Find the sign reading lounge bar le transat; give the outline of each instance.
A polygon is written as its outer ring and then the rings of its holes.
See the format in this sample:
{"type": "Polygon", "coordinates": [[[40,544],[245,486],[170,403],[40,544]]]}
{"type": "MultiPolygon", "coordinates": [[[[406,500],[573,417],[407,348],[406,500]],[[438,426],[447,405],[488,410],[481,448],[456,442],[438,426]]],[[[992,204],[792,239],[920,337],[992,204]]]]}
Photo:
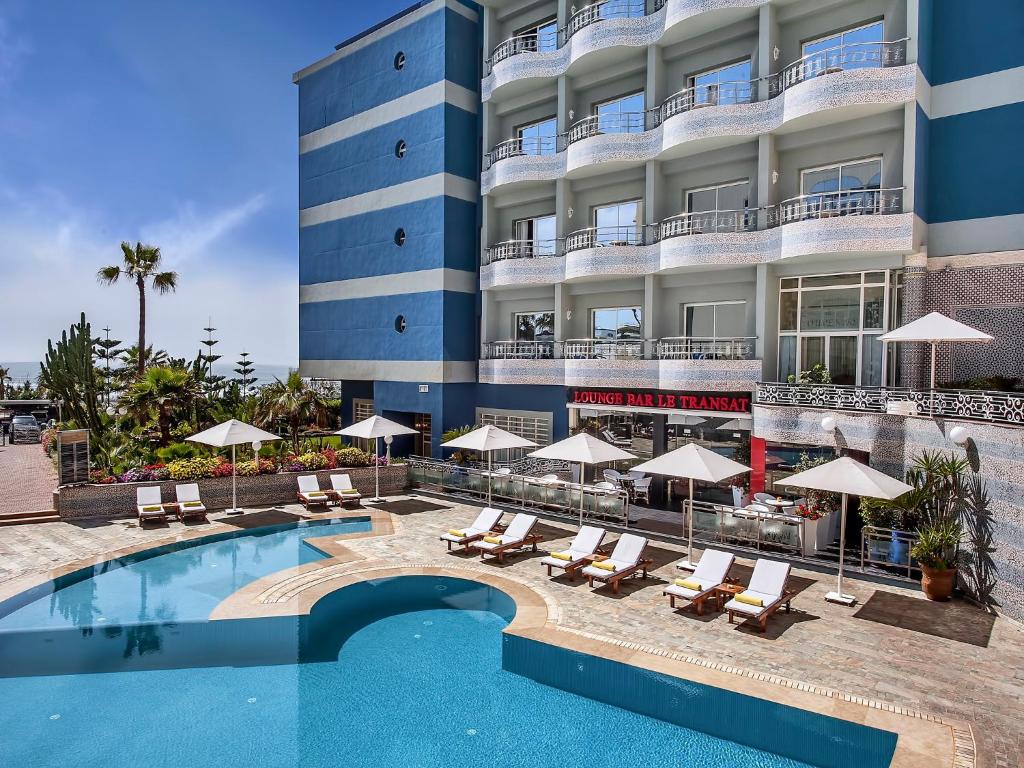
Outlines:
{"type": "Polygon", "coordinates": [[[568,403],[577,405],[630,407],[666,410],[693,410],[732,413],[749,413],[751,409],[751,394],[744,392],[699,392],[632,389],[584,388],[568,388],[568,403]]]}

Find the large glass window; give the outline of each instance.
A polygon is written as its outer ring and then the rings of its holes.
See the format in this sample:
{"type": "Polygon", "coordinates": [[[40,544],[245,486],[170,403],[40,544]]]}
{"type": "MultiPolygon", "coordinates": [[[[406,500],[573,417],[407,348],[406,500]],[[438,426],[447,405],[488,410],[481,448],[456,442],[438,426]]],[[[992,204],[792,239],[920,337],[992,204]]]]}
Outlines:
{"type": "Polygon", "coordinates": [[[620,307],[618,308],[608,308],[594,309],[592,315],[592,338],[609,341],[636,340],[641,339],[642,329],[642,309],[638,307],[620,307]]]}
{"type": "Polygon", "coordinates": [[[801,195],[805,196],[804,203],[805,212],[820,215],[848,215],[862,213],[878,213],[879,196],[882,174],[882,157],[865,159],[845,162],[819,168],[809,169],[801,171],[801,195]]]}
{"type": "Polygon", "coordinates": [[[532,244],[532,255],[554,255],[556,251],[556,218],[554,214],[545,216],[521,219],[514,222],[514,237],[518,241],[532,244]]]}
{"type": "Polygon", "coordinates": [[[787,278],[780,282],[779,337],[779,377],[781,381],[820,364],[828,368],[834,384],[878,386],[884,381],[887,362],[879,336],[890,327],[891,289],[895,279],[886,270],[873,272],[787,278]]]}
{"type": "Polygon", "coordinates": [[[515,313],[514,317],[515,331],[515,341],[554,341],[554,312],[542,311],[540,312],[533,312],[515,313]]]}
{"type": "Polygon", "coordinates": [[[557,147],[557,123],[556,118],[552,117],[547,119],[519,127],[516,132],[521,144],[523,153],[533,155],[550,155],[555,154],[557,147]]]}
{"type": "Polygon", "coordinates": [[[685,336],[704,339],[722,339],[743,337],[746,324],[746,302],[742,301],[689,304],[683,305],[683,332],[685,336]]]}
{"type": "Polygon", "coordinates": [[[881,66],[881,44],[884,40],[884,30],[882,20],[855,27],[803,43],[802,53],[806,60],[805,66],[807,70],[815,73],[881,66]]]}
{"type": "Polygon", "coordinates": [[[640,201],[633,200],[594,208],[594,225],[596,229],[595,238],[597,245],[633,245],[641,242],[639,222],[640,218],[640,201]]]}
{"type": "Polygon", "coordinates": [[[694,88],[694,103],[698,105],[723,105],[749,102],[751,98],[751,64],[750,59],[712,70],[690,77],[689,87],[694,88]]]}
{"type": "Polygon", "coordinates": [[[645,128],[644,112],[645,108],[644,92],[638,92],[594,105],[594,112],[598,119],[598,131],[605,133],[625,133],[642,132],[645,128]]]}
{"type": "Polygon", "coordinates": [[[528,49],[540,52],[553,51],[557,49],[558,37],[557,31],[558,27],[556,18],[552,18],[519,30],[516,37],[535,38],[535,42],[531,41],[527,43],[528,49]]]}
{"type": "Polygon", "coordinates": [[[749,180],[744,180],[687,191],[685,197],[686,212],[723,211],[744,210],[749,204],[749,180]]]}

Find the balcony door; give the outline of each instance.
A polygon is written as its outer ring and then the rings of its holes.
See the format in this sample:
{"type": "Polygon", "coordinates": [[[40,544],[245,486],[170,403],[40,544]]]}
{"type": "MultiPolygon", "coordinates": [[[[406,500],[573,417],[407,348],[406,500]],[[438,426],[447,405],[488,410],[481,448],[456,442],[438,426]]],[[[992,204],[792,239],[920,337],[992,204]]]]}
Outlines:
{"type": "Polygon", "coordinates": [[[594,208],[593,219],[595,230],[595,244],[599,246],[618,245],[635,245],[641,242],[640,231],[641,201],[633,200],[598,207],[594,208]]]}
{"type": "Polygon", "coordinates": [[[555,214],[521,219],[515,221],[513,225],[515,241],[523,244],[524,256],[551,256],[556,254],[556,219],[555,214]]]}
{"type": "Polygon", "coordinates": [[[642,309],[638,306],[593,309],[592,314],[592,339],[612,342],[617,341],[639,341],[642,337],[642,309]]]}
{"type": "Polygon", "coordinates": [[[516,38],[526,38],[524,45],[524,50],[543,52],[553,51],[557,49],[558,37],[558,26],[556,18],[552,18],[519,30],[516,34],[516,38]]]}
{"type": "Polygon", "coordinates": [[[645,108],[645,94],[641,91],[594,105],[594,113],[597,118],[597,131],[604,133],[629,133],[642,132],[645,128],[644,114],[645,108]]]}
{"type": "Polygon", "coordinates": [[[706,71],[689,78],[688,87],[693,89],[693,105],[725,105],[751,102],[751,63],[749,59],[740,62],[706,71]]]}
{"type": "Polygon", "coordinates": [[[684,209],[686,213],[697,214],[689,216],[690,228],[693,233],[731,231],[743,230],[747,228],[750,184],[748,179],[718,185],[690,190],[684,192],[684,209]]]}
{"type": "Polygon", "coordinates": [[[557,121],[554,116],[543,120],[521,126],[516,129],[516,137],[520,143],[522,153],[529,155],[554,155],[557,148],[557,121]]]}
{"type": "Polygon", "coordinates": [[[801,170],[801,194],[804,198],[804,208],[809,214],[822,215],[851,215],[877,213],[879,209],[879,192],[882,174],[882,157],[875,157],[844,162],[823,167],[801,170]]]}
{"type": "Polygon", "coordinates": [[[514,314],[515,336],[515,341],[534,342],[549,342],[554,340],[554,313],[549,311],[541,311],[537,312],[523,312],[514,314]]]}
{"type": "Polygon", "coordinates": [[[810,75],[839,70],[877,67],[881,66],[881,44],[884,40],[884,26],[881,20],[804,42],[802,46],[802,55],[805,60],[805,71],[810,75]]]}

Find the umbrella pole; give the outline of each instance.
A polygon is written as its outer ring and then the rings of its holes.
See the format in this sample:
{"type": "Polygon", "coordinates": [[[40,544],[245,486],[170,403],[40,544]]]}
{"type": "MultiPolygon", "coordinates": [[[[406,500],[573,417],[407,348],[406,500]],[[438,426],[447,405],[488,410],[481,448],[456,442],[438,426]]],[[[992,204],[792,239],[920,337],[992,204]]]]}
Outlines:
{"type": "Polygon", "coordinates": [[[236,463],[236,448],[234,444],[232,444],[232,501],[232,512],[237,512],[238,510],[237,506],[236,483],[236,475],[237,469],[235,465],[236,463]]]}
{"type": "Polygon", "coordinates": [[[491,476],[492,466],[491,453],[489,450],[487,453],[488,484],[487,495],[487,506],[491,507],[492,491],[492,474],[491,476]]]}
{"type": "Polygon", "coordinates": [[[826,595],[825,599],[830,602],[833,602],[848,606],[852,606],[856,601],[854,597],[843,593],[843,579],[846,525],[848,494],[842,493],[840,532],[840,541],[839,564],[837,580],[837,588],[836,592],[831,592],[826,595]]]}
{"type": "Polygon", "coordinates": [[[936,354],[936,343],[932,341],[931,346],[930,391],[930,415],[934,414],[934,402],[935,380],[936,354]]]}
{"type": "Polygon", "coordinates": [[[580,475],[579,479],[580,483],[580,508],[579,527],[583,527],[584,511],[584,489],[583,491],[585,466],[582,461],[580,464],[580,475]]]}
{"type": "Polygon", "coordinates": [[[376,436],[375,441],[375,496],[374,501],[377,502],[381,501],[379,489],[379,450],[380,438],[376,436]]]}
{"type": "Polygon", "coordinates": [[[690,565],[693,566],[693,483],[693,479],[689,477],[688,482],[689,497],[688,502],[688,555],[687,559],[690,565]]]}

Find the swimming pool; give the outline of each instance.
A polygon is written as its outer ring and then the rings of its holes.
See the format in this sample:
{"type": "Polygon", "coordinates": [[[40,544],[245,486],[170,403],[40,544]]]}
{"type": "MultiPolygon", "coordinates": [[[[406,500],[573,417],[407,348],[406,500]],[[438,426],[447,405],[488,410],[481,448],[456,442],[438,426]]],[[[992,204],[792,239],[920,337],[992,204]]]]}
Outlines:
{"type": "MultiPolygon", "coordinates": [[[[210,765],[225,766],[550,766],[603,765],[796,768],[810,764],[862,768],[888,765],[896,739],[892,734],[771,704],[502,633],[515,614],[515,602],[495,588],[464,579],[428,576],[403,576],[358,583],[325,596],[305,617],[209,621],[202,619],[164,621],[146,604],[144,612],[152,621],[125,625],[57,625],[24,629],[0,623],[0,733],[18,735],[0,740],[0,766],[80,765],[97,767],[210,765]],[[788,728],[784,739],[768,733],[768,747],[800,742],[811,760],[802,762],[687,728],[679,722],[699,723],[698,709],[719,715],[726,706],[738,731],[788,728]],[[844,761],[832,762],[838,749],[844,761]]],[[[171,582],[203,581],[212,562],[188,549],[173,549],[122,567],[168,568],[151,560],[188,554],[188,561],[172,568],[171,582]]],[[[293,544],[324,531],[287,530],[233,537],[286,536],[291,559],[312,556],[293,544]]],[[[239,541],[239,551],[255,555],[254,541],[239,541]]],[[[113,607],[100,599],[105,617],[113,607]]]]}

